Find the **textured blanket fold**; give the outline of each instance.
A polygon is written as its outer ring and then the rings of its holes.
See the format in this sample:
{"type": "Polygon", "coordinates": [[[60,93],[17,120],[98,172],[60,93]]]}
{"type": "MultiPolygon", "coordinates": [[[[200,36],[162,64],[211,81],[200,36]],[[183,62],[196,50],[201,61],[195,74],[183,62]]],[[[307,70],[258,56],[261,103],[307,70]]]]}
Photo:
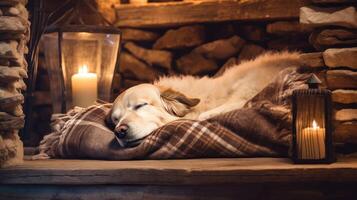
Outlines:
{"type": "Polygon", "coordinates": [[[154,131],[137,146],[129,148],[123,148],[117,140],[111,130],[106,127],[104,119],[110,108],[110,104],[97,105],[84,109],[75,109],[66,114],[55,115],[52,124],[54,132],[44,137],[40,144],[40,154],[33,158],[84,158],[117,160],[140,159],[168,159],[191,158],[224,157],[250,157],[265,156],[276,157],[288,155],[291,137],[290,97],[293,90],[304,86],[304,82],[307,78],[307,74],[299,74],[293,69],[287,69],[278,75],[277,79],[246,104],[244,108],[225,113],[204,121],[184,120],[178,120],[161,127],[154,131]]]}

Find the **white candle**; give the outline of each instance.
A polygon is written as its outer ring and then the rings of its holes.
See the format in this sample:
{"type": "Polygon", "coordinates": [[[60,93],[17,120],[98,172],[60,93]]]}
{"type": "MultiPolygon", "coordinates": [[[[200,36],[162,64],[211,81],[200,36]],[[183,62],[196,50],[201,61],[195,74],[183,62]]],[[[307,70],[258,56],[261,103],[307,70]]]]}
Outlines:
{"type": "Polygon", "coordinates": [[[79,72],[71,77],[72,89],[72,100],[73,106],[87,107],[94,104],[94,103],[97,99],[97,75],[94,73],[88,73],[88,68],[85,64],[83,66],[79,68],[79,72]]]}
{"type": "Polygon", "coordinates": [[[325,129],[318,126],[315,120],[313,120],[312,127],[308,127],[303,129],[301,135],[301,137],[299,137],[299,141],[300,145],[299,144],[300,149],[301,155],[300,155],[302,159],[321,159],[325,158],[325,129]]]}

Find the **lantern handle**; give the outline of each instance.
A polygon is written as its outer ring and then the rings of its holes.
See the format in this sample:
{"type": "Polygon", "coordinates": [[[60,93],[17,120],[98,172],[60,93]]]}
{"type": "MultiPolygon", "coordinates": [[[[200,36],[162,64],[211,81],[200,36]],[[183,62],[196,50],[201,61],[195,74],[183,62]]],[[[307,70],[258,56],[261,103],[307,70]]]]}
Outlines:
{"type": "Polygon", "coordinates": [[[308,84],[309,89],[317,89],[322,82],[321,81],[314,73],[311,73],[310,77],[308,79],[305,83],[308,84]]]}

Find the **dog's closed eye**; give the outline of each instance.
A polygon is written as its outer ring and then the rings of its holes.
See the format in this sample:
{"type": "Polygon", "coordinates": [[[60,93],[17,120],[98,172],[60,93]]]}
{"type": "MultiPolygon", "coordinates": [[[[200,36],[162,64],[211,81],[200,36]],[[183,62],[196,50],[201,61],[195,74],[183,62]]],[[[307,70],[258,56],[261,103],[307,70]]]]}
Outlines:
{"type": "Polygon", "coordinates": [[[119,118],[117,117],[113,117],[112,120],[116,125],[119,121],[119,118]]]}
{"type": "Polygon", "coordinates": [[[144,106],[148,105],[148,103],[142,103],[134,106],[134,110],[137,110],[144,106]]]}

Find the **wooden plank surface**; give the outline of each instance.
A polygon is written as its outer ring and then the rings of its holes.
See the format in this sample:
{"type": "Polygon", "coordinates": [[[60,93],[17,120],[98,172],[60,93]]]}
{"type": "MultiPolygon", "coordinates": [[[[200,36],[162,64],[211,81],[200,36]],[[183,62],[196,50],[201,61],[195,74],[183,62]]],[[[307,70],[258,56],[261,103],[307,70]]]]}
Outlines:
{"type": "Polygon", "coordinates": [[[324,183],[284,184],[272,184],[265,184],[222,185],[178,186],[139,185],[0,185],[0,199],[3,200],[115,200],[185,200],[195,200],[199,199],[204,200],[244,199],[255,200],[334,200],[355,200],[357,193],[355,184],[351,183],[335,184],[324,183]]]}
{"type": "Polygon", "coordinates": [[[307,4],[307,0],[225,0],[213,0],[211,1],[202,1],[158,3],[151,3],[143,5],[138,5],[126,4],[128,5],[119,4],[114,6],[117,18],[116,26],[121,27],[155,27],[174,26],[197,23],[206,23],[228,21],[239,20],[237,21],[250,20],[266,20],[289,19],[297,19],[299,16],[299,8],[307,4]]]}
{"type": "Polygon", "coordinates": [[[328,165],[317,164],[313,165],[296,165],[291,163],[290,159],[276,158],[238,158],[234,159],[203,159],[181,160],[165,160],[121,161],[74,160],[54,160],[32,161],[25,161],[23,165],[5,169],[0,169],[0,184],[82,184],[86,185],[97,184],[107,184],[164,185],[187,185],[220,184],[261,183],[265,182],[269,183],[306,182],[357,182],[357,158],[345,158],[341,159],[336,163],[328,165]]]}

